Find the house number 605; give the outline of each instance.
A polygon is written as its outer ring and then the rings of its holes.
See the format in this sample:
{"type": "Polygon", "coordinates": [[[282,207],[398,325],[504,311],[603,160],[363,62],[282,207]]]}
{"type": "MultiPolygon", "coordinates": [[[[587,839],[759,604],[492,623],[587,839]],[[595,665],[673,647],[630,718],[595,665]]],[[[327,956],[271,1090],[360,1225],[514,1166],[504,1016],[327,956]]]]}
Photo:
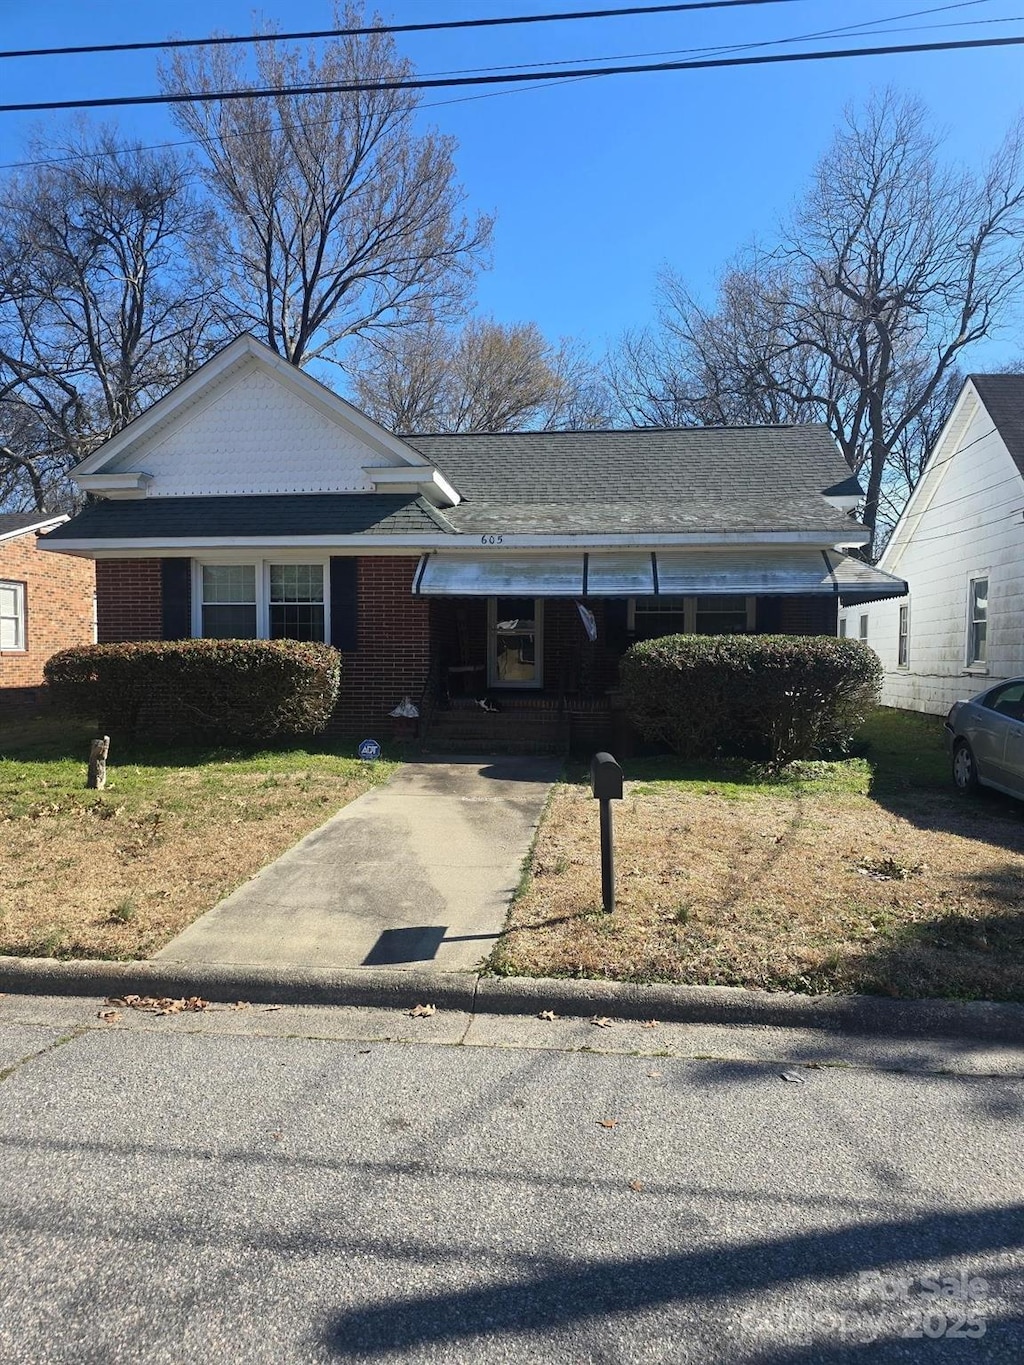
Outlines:
{"type": "Polygon", "coordinates": [[[500,534],[486,534],[481,536],[480,543],[484,546],[494,546],[503,544],[503,536],[500,534]]]}

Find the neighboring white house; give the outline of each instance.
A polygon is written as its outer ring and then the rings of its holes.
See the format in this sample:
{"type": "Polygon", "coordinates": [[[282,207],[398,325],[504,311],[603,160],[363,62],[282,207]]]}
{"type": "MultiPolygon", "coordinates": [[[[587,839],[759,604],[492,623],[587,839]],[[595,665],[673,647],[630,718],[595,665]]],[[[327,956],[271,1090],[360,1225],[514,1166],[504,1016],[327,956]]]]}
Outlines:
{"type": "Polygon", "coordinates": [[[839,634],[864,639],[878,653],[885,671],[883,705],[943,715],[953,703],[1001,680],[1024,675],[1024,374],[969,376],[877,567],[908,582],[908,597],[842,608],[839,618],[839,634]]]}

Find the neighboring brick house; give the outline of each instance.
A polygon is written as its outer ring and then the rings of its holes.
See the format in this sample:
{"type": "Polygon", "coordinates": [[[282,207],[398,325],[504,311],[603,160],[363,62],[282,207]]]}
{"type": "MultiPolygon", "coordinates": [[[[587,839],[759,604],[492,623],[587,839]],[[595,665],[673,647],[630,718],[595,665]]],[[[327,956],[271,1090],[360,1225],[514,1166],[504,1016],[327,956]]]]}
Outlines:
{"type": "Polygon", "coordinates": [[[329,639],[347,656],[336,727],[349,734],[376,733],[406,694],[423,709],[436,733],[481,720],[476,700],[487,694],[505,709],[489,719],[493,738],[513,738],[550,723],[601,730],[616,683],[618,658],[632,640],[671,631],[835,633],[838,600],[865,600],[902,593],[906,585],[841,552],[867,543],[868,533],[851,518],[860,489],[823,426],[397,437],[250,337],[240,337],[76,469],[75,478],[94,503],[47,537],[47,548],[96,559],[100,641],[230,635],[329,639]]]}
{"type": "Polygon", "coordinates": [[[43,681],[43,665],[57,650],[94,641],[95,571],[92,562],[40,553],[37,539],[68,521],[68,516],[38,513],[0,514],[0,716],[14,707],[32,706],[38,701],[43,681]]]}

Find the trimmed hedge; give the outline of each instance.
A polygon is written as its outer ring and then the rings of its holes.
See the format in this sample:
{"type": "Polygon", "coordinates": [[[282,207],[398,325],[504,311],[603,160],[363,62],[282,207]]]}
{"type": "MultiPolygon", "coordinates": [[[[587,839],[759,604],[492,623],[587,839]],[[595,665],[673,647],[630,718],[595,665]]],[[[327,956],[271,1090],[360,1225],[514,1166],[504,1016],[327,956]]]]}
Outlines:
{"type": "Polygon", "coordinates": [[[713,636],[675,635],[634,644],[621,660],[621,678],[627,712],[643,738],[661,741],[682,756],[694,758],[733,755],[783,765],[797,759],[810,758],[843,747],[879,700],[882,677],[881,664],[873,651],[860,641],[823,636],[735,635],[713,636]]]}
{"type": "Polygon", "coordinates": [[[197,639],[171,642],[153,641],[76,647],[51,656],[44,669],[53,705],[69,714],[98,720],[105,729],[134,738],[143,715],[154,718],[158,730],[252,740],[323,731],[333,711],[341,681],[341,654],[329,645],[285,640],[229,640],[197,639]]]}

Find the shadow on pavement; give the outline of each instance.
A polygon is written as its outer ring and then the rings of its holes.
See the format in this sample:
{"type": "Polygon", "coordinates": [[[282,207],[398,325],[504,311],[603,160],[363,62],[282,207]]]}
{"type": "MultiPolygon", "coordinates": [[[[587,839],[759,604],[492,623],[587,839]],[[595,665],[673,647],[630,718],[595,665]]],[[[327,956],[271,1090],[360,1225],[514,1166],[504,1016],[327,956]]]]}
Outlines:
{"type": "MultiPolygon", "coordinates": [[[[405,1352],[459,1342],[480,1335],[546,1332],[619,1314],[685,1303],[712,1306],[715,1300],[793,1284],[852,1275],[914,1261],[955,1257],[959,1266],[982,1254],[1024,1246],[1024,1204],[863,1225],[678,1254],[569,1264],[546,1270],[529,1279],[469,1288],[442,1296],[388,1297],[388,1301],[336,1315],[324,1344],[336,1359],[405,1352]]],[[[893,1339],[876,1348],[867,1343],[854,1354],[830,1354],[831,1345],[806,1354],[802,1347],[754,1357],[778,1363],[851,1359],[936,1359],[934,1341],[898,1341],[899,1356],[893,1356],[893,1339]]],[[[1024,1341],[1003,1342],[1007,1360],[1024,1357],[1024,1341]]],[[[955,1343],[977,1349],[976,1340],[955,1343]]]]}

